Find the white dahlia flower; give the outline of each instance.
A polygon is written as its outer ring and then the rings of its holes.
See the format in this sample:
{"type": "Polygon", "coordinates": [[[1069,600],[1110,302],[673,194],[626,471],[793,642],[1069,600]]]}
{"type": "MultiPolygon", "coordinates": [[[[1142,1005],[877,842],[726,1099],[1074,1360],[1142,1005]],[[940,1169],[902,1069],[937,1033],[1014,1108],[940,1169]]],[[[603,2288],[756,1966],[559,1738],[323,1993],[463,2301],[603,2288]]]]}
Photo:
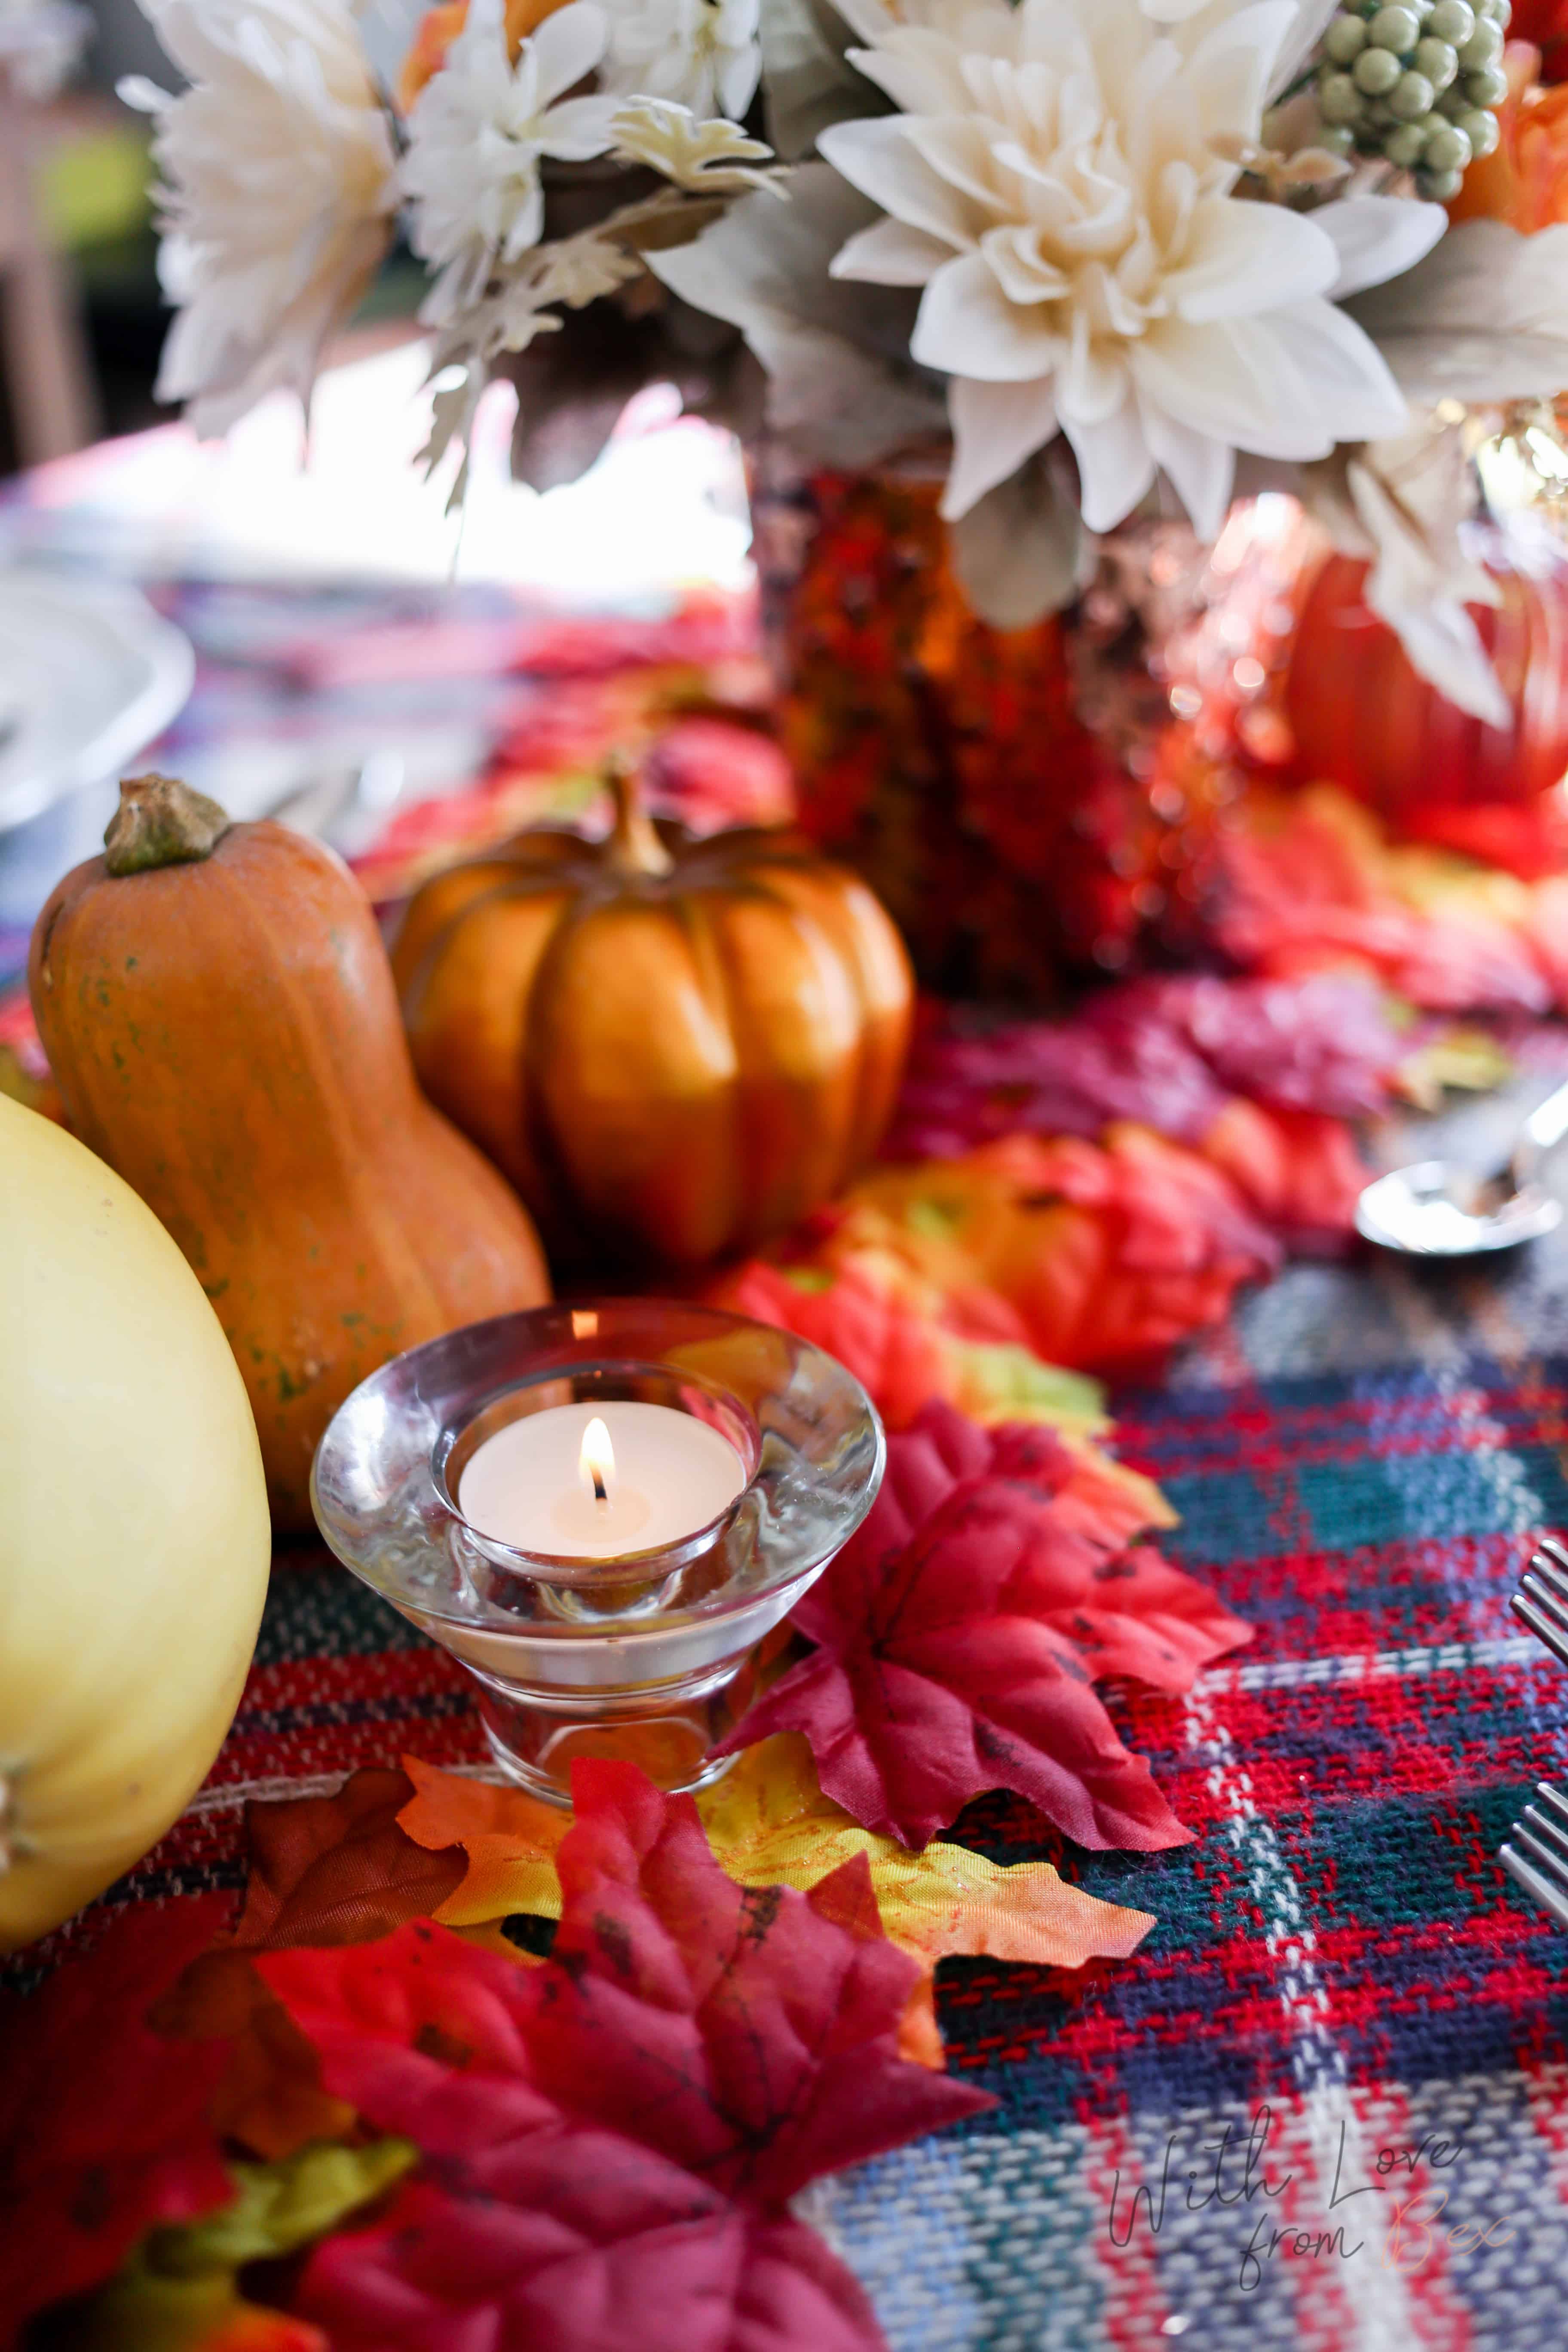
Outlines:
{"type": "Polygon", "coordinates": [[[742,120],[757,89],[761,66],[759,35],[760,0],[605,0],[612,25],[609,52],[601,74],[602,87],[623,95],[663,99],[689,108],[700,120],[723,116],[742,120]]]}
{"type": "Polygon", "coordinates": [[[612,149],[617,100],[604,95],[564,96],[601,63],[609,36],[609,20],[593,0],[576,0],[546,17],[522,45],[515,66],[510,61],[501,0],[472,0],[466,25],[413,108],[401,184],[414,205],[409,234],[416,251],[441,272],[421,315],[441,324],[481,299],[492,277],[539,241],[544,226],[542,161],[586,162],[612,149]]]}
{"type": "Polygon", "coordinates": [[[397,202],[393,143],[348,0],[141,0],[165,49],[191,85],[174,97],[138,79],[121,85],[123,98],[157,120],[153,152],[162,175],[160,271],[166,295],[180,309],[163,348],[157,390],[160,399],[191,401],[191,420],[202,434],[221,434],[267,391],[286,385],[308,401],[324,341],[352,312],[390,244],[397,202]]]}
{"type": "Polygon", "coordinates": [[[1237,450],[1287,461],[1324,457],[1335,445],[1398,433],[1407,406],[1376,346],[1331,299],[1409,268],[1440,236],[1447,219],[1439,206],[1369,196],[1328,203],[1309,213],[1237,197],[1235,154],[1260,142],[1262,109],[1297,19],[1289,0],[1229,7],[1216,0],[1179,22],[1160,22],[1128,0],[910,0],[900,22],[872,0],[840,0],[867,47],[849,55],[902,111],[825,130],[820,152],[888,216],[850,239],[834,260],[835,276],[924,289],[910,346],[914,361],[947,375],[954,454],[943,511],[956,520],[1060,430],[1079,461],[1085,523],[1102,531],[1124,520],[1163,470],[1204,535],[1216,531],[1230,497],[1237,450]]]}

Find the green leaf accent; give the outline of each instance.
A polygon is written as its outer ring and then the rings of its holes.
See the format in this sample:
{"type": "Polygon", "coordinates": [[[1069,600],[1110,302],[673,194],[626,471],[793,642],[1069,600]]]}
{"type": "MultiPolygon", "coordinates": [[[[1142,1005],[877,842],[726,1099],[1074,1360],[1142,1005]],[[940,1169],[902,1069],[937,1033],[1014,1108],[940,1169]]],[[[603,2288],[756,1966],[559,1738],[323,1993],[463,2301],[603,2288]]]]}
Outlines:
{"type": "Polygon", "coordinates": [[[229,2168],[237,2191],[232,2203],[194,2223],[155,2230],[144,2243],[149,2268],[166,2276],[192,2277],[287,2254],[325,2234],[356,2209],[377,2197],[417,2160],[417,2148],[403,2139],[384,2138],[360,2147],[319,2141],[268,2165],[235,2162],[229,2168]]]}
{"type": "Polygon", "coordinates": [[[989,1407],[1005,1410],[1008,1418],[1045,1421],[1054,1426],[1089,1433],[1105,1425],[1104,1393],[1101,1384],[1087,1376],[1044,1362],[1025,1346],[1016,1343],[958,1342],[970,1384],[982,1392],[989,1407]]]}

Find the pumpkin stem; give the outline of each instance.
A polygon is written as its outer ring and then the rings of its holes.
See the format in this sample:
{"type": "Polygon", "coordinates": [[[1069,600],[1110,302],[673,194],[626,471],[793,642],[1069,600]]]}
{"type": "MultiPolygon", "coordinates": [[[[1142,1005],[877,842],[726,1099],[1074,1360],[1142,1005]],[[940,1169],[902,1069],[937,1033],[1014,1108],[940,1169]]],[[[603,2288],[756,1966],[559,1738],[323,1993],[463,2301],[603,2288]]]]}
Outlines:
{"type": "Polygon", "coordinates": [[[623,874],[665,877],[673,870],[674,859],[662,843],[641,801],[637,764],[627,753],[612,754],[605,766],[605,780],[615,803],[616,820],[607,844],[610,860],[623,874]]]}
{"type": "Polygon", "coordinates": [[[121,877],[175,864],[206,859],[231,824],[227,814],[218,803],[174,779],[153,773],[121,782],[120,804],[105,834],[105,866],[111,877],[121,877]]]}

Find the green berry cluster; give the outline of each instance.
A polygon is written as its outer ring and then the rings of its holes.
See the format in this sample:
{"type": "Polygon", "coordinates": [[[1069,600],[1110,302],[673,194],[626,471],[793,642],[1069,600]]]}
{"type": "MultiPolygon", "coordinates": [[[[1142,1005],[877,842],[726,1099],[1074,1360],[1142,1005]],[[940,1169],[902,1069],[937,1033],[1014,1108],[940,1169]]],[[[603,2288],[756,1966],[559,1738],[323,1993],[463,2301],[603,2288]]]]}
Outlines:
{"type": "Polygon", "coordinates": [[[1443,202],[1457,193],[1468,163],[1497,147],[1499,131],[1495,110],[1508,93],[1501,60],[1510,0],[1347,0],[1327,26],[1316,87],[1325,146],[1341,154],[1377,155],[1414,173],[1418,194],[1443,202]]]}

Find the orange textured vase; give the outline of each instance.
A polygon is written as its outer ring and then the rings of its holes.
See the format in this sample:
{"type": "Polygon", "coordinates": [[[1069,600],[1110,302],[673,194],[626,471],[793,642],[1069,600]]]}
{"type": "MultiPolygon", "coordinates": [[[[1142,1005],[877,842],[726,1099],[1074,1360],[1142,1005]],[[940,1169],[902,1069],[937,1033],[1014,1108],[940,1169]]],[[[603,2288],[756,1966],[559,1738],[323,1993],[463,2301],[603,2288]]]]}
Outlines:
{"type": "Polygon", "coordinates": [[[939,994],[1048,1003],[1075,971],[1126,969],[1158,929],[1167,948],[1192,927],[1220,782],[1184,743],[1172,742],[1160,648],[1119,601],[1123,622],[1107,636],[1086,604],[1024,629],[1001,631],[975,617],[958,579],[939,508],[940,475],[800,473],[763,451],[753,463],[754,547],[780,692],[782,736],[795,774],[801,824],[823,847],[861,871],[900,925],[922,982],[939,994]],[[1109,675],[1119,716],[1136,723],[1091,732],[1079,709],[1103,702],[1109,675]]]}
{"type": "Polygon", "coordinates": [[[690,1265],[754,1245],[832,1195],[873,1153],[891,1112],[908,1045],[913,985],[900,938],[869,889],[792,834],[751,828],[699,838],[643,814],[631,773],[616,769],[616,823],[605,841],[542,828],[432,878],[413,898],[392,953],[416,1066],[426,1092],[512,1179],[563,1257],[690,1265]]]}

